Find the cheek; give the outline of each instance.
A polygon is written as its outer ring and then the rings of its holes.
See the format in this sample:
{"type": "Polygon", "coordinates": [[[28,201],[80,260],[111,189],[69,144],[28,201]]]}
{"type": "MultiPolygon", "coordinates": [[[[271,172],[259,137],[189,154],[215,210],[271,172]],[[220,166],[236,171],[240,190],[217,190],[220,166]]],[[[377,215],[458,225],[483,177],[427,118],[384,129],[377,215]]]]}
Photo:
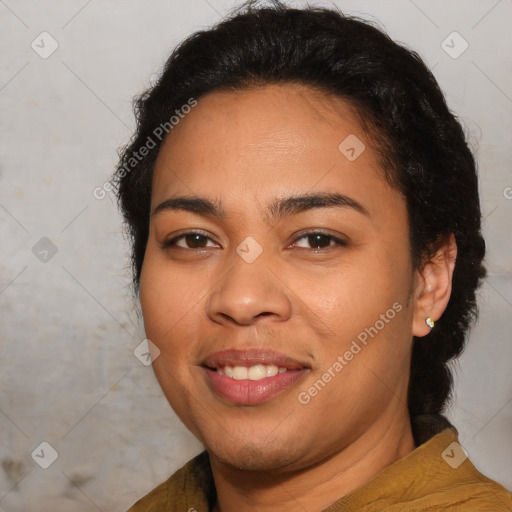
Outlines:
{"type": "Polygon", "coordinates": [[[355,330],[364,328],[368,322],[377,320],[380,314],[385,312],[396,301],[402,297],[405,284],[388,269],[378,268],[374,265],[375,260],[366,263],[361,256],[355,263],[326,271],[316,279],[304,282],[303,277],[296,275],[294,288],[299,296],[315,314],[320,317],[337,332],[350,336],[354,335],[355,330]]]}
{"type": "MultiPolygon", "coordinates": [[[[165,260],[159,253],[148,246],[141,274],[140,285],[140,302],[142,310],[146,335],[160,350],[159,356],[153,361],[153,369],[163,391],[172,408],[176,411],[182,420],[186,419],[187,394],[190,387],[190,363],[194,347],[193,334],[198,329],[198,322],[192,317],[197,316],[198,296],[185,273],[173,271],[165,260]]],[[[192,431],[193,425],[187,425],[192,431]]]]}
{"type": "MultiPolygon", "coordinates": [[[[328,337],[319,336],[318,356],[322,361],[322,366],[330,367],[339,355],[349,350],[353,341],[358,341],[364,348],[356,359],[375,368],[385,367],[387,359],[392,359],[390,365],[403,365],[409,349],[411,316],[407,300],[411,280],[407,248],[391,250],[381,247],[371,251],[361,251],[337,271],[326,273],[315,287],[303,287],[301,296],[311,312],[310,318],[318,317],[321,321],[319,325],[328,326],[328,337]]],[[[359,364],[351,364],[351,371],[344,374],[360,371],[359,364]]]]}
{"type": "Polygon", "coordinates": [[[197,287],[198,281],[197,274],[192,274],[181,271],[173,271],[167,260],[158,253],[158,249],[154,249],[148,245],[141,274],[140,285],[140,301],[145,324],[146,335],[161,349],[171,343],[177,332],[183,331],[196,313],[203,294],[197,287]]]}

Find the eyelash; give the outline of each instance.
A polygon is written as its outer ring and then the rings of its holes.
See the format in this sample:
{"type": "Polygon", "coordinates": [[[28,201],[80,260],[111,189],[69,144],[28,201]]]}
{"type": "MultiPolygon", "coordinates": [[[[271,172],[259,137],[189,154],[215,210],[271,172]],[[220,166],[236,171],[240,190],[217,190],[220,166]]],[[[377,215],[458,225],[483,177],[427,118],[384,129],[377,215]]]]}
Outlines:
{"type": "MultiPolygon", "coordinates": [[[[325,233],[322,231],[310,231],[301,234],[291,243],[296,243],[301,240],[310,236],[319,235],[323,236],[335,242],[337,246],[345,247],[349,244],[345,241],[330,234],[325,233]]],[[[189,235],[198,235],[209,240],[213,241],[210,237],[203,232],[199,231],[187,231],[169,240],[163,242],[161,245],[163,249],[169,249],[173,247],[176,242],[189,235]]],[[[335,246],[329,246],[319,249],[308,249],[310,250],[316,252],[325,251],[333,248],[335,246]]],[[[195,248],[190,248],[178,247],[181,249],[192,251],[208,249],[204,247],[193,249],[195,248]]],[[[300,248],[304,249],[308,250],[307,248],[300,248]]]]}

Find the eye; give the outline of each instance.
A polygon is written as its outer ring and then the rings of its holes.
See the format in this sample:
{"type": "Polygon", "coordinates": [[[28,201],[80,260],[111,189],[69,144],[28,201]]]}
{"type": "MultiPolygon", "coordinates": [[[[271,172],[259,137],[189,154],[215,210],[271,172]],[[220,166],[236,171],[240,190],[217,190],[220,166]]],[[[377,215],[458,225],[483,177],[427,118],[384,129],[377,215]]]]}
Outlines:
{"type": "Polygon", "coordinates": [[[318,250],[327,249],[337,246],[348,246],[347,242],[340,239],[331,235],[317,231],[306,233],[296,239],[295,244],[302,248],[318,250]],[[303,241],[301,245],[296,242],[303,241]]]}
{"type": "MultiPolygon", "coordinates": [[[[205,249],[211,247],[219,247],[209,236],[200,232],[190,231],[181,234],[163,242],[161,247],[168,248],[177,247],[190,250],[199,249],[205,249]]],[[[323,232],[317,231],[312,231],[301,235],[300,237],[296,238],[294,244],[302,249],[323,250],[339,246],[346,246],[349,244],[341,239],[323,232]]]]}
{"type": "Polygon", "coordinates": [[[194,232],[185,232],[178,236],[164,242],[163,241],[162,248],[179,247],[185,249],[202,249],[214,246],[218,246],[209,237],[200,232],[194,232]],[[212,242],[214,245],[208,245],[208,242],[212,242]]]}

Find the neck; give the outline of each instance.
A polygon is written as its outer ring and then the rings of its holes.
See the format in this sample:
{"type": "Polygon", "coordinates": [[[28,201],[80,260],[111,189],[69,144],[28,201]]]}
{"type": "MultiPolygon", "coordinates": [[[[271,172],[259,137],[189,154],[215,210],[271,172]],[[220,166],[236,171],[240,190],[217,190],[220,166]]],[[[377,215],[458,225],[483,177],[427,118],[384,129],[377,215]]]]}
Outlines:
{"type": "Polygon", "coordinates": [[[338,500],[368,482],[386,467],[413,451],[415,446],[408,416],[392,423],[374,425],[342,450],[313,465],[298,471],[284,473],[276,471],[257,472],[238,469],[223,463],[210,453],[210,458],[217,494],[214,512],[256,511],[261,512],[278,510],[285,512],[301,509],[313,512],[324,510],[338,500]]]}

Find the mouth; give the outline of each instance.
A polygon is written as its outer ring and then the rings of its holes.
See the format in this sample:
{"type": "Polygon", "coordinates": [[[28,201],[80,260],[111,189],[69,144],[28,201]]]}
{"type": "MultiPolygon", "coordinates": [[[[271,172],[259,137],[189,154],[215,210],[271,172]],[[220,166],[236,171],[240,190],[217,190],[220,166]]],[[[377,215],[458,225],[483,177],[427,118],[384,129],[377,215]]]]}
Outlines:
{"type": "Polygon", "coordinates": [[[250,367],[240,366],[227,366],[216,368],[219,375],[224,375],[236,380],[247,380],[258,381],[266,378],[275,376],[279,373],[283,373],[289,370],[287,368],[279,367],[273,364],[267,365],[258,364],[250,367]]]}
{"type": "Polygon", "coordinates": [[[246,405],[256,405],[267,401],[296,384],[311,368],[306,364],[273,351],[253,349],[251,350],[226,350],[212,354],[205,359],[201,365],[206,375],[208,383],[213,392],[223,399],[233,404],[246,405]]]}

